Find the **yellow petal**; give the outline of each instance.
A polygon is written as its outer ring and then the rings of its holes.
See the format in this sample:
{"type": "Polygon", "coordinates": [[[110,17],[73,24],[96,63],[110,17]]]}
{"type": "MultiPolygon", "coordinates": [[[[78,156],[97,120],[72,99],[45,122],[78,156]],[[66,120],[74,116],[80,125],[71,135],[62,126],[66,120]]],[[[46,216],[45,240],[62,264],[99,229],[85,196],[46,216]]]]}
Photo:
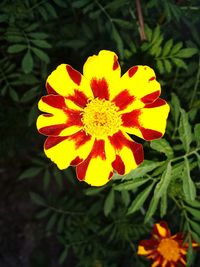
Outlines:
{"type": "Polygon", "coordinates": [[[167,119],[169,111],[169,106],[165,101],[161,99],[157,99],[156,101],[151,104],[149,104],[145,105],[145,107],[139,110],[134,110],[131,112],[123,114],[121,118],[122,118],[123,123],[122,124],[122,129],[128,133],[139,136],[140,137],[146,140],[152,140],[160,138],[164,135],[166,126],[167,119]]]}
{"type": "Polygon", "coordinates": [[[70,165],[76,165],[86,158],[90,152],[94,141],[89,135],[86,135],[84,131],[81,131],[71,136],[65,137],[48,137],[45,143],[44,147],[44,151],[47,157],[51,159],[57,165],[59,169],[64,169],[68,167],[70,165]]]}
{"type": "Polygon", "coordinates": [[[86,77],[90,84],[93,89],[94,96],[100,98],[111,99],[119,92],[118,87],[121,74],[121,70],[117,60],[118,59],[117,55],[113,52],[105,50],[101,50],[98,55],[94,55],[88,58],[84,65],[83,69],[83,73],[84,77],[86,77]]]}
{"type": "Polygon", "coordinates": [[[79,72],[74,69],[69,65],[65,64],[61,64],[48,76],[46,85],[48,90],[49,87],[50,89],[50,94],[52,89],[58,94],[64,96],[74,95],[74,90],[76,90],[83,93],[89,98],[93,97],[91,89],[88,82],[87,81],[79,72]]]}

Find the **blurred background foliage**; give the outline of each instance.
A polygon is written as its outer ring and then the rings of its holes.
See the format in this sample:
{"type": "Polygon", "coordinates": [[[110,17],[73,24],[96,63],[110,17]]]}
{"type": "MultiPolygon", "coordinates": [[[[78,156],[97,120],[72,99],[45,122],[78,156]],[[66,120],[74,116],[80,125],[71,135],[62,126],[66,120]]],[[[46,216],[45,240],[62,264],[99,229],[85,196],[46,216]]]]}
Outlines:
{"type": "MultiPolygon", "coordinates": [[[[168,222],[172,232],[184,231],[187,242],[194,240],[200,243],[200,203],[199,199],[200,183],[200,125],[199,121],[200,93],[199,87],[200,77],[200,0],[152,0],[146,1],[108,0],[2,0],[0,4],[0,38],[1,42],[0,59],[0,93],[1,97],[0,114],[0,165],[1,180],[0,189],[0,267],[18,266],[23,267],[60,266],[101,267],[141,267],[150,266],[150,262],[136,255],[138,242],[149,237],[153,223],[163,219],[168,222]],[[162,86],[162,96],[172,105],[165,136],[162,140],[144,143],[145,153],[145,161],[140,167],[124,177],[115,175],[112,181],[102,188],[89,188],[86,184],[78,182],[73,167],[61,172],[43,155],[43,146],[44,138],[36,132],[35,122],[38,115],[37,104],[40,97],[45,94],[45,81],[48,75],[58,64],[67,63],[80,70],[87,57],[103,49],[114,50],[119,56],[123,74],[131,65],[144,64],[153,67],[162,86]],[[139,15],[142,10],[143,18],[139,15]]],[[[200,266],[200,255],[190,249],[187,257],[189,266],[200,266]]]]}

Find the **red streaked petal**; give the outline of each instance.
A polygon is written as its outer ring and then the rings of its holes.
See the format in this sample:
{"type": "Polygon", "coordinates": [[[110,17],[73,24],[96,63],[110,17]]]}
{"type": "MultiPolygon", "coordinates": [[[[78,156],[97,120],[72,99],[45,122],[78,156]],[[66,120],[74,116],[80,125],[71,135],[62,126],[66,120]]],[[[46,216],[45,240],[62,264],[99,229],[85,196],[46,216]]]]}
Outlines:
{"type": "Polygon", "coordinates": [[[143,162],[144,158],[143,149],[142,145],[130,140],[129,140],[125,137],[121,131],[119,131],[112,136],[108,137],[110,141],[111,145],[112,144],[116,151],[120,151],[123,147],[124,146],[130,149],[132,153],[136,163],[138,165],[143,162]]]}
{"type": "Polygon", "coordinates": [[[162,221],[159,223],[154,224],[153,230],[152,232],[153,236],[157,236],[159,238],[163,238],[170,237],[171,235],[170,231],[166,222],[164,221],[162,221]]]}
{"type": "Polygon", "coordinates": [[[134,66],[132,67],[128,70],[128,74],[131,79],[132,75],[133,77],[134,75],[137,71],[138,70],[138,66],[134,66]]]}
{"type": "Polygon", "coordinates": [[[126,89],[123,90],[117,95],[115,97],[112,101],[118,108],[119,106],[119,110],[123,110],[133,102],[135,98],[134,96],[130,95],[128,90],[126,89]]]}
{"type": "Polygon", "coordinates": [[[43,102],[55,108],[62,109],[66,108],[65,99],[65,98],[59,95],[46,95],[48,96],[44,96],[41,98],[43,102]]]}
{"type": "Polygon", "coordinates": [[[166,104],[166,101],[162,99],[159,98],[152,103],[150,103],[145,105],[144,108],[153,108],[162,106],[166,104]]]}
{"type": "Polygon", "coordinates": [[[57,125],[52,125],[44,127],[38,129],[39,133],[40,133],[47,136],[56,136],[60,134],[66,127],[66,124],[59,124],[57,125]]]}
{"type": "Polygon", "coordinates": [[[112,164],[112,166],[114,169],[115,170],[116,170],[118,174],[123,175],[125,172],[125,167],[124,163],[119,155],[116,155],[116,157],[112,164]]]}
{"type": "Polygon", "coordinates": [[[106,78],[99,79],[95,78],[94,77],[91,81],[90,85],[93,92],[95,98],[98,97],[100,99],[104,99],[108,100],[109,98],[108,84],[106,80],[104,79],[106,78]]]}
{"type": "Polygon", "coordinates": [[[80,164],[78,165],[76,169],[77,173],[77,176],[79,180],[85,180],[87,169],[91,159],[94,158],[100,157],[103,161],[104,160],[106,159],[105,154],[105,144],[104,140],[95,140],[93,147],[90,153],[86,159],[80,164]]]}
{"type": "Polygon", "coordinates": [[[114,55],[114,61],[113,66],[113,70],[116,70],[119,66],[118,59],[116,55],[114,55]]]}
{"type": "Polygon", "coordinates": [[[82,75],[77,71],[69,65],[68,66],[67,64],[66,69],[70,77],[73,81],[75,83],[79,86],[81,82],[82,75]]]}
{"type": "Polygon", "coordinates": [[[149,94],[144,96],[144,97],[141,98],[141,101],[146,104],[151,103],[157,99],[160,95],[160,91],[156,91],[154,92],[149,94]]]}
{"type": "Polygon", "coordinates": [[[146,141],[149,141],[161,138],[163,135],[164,134],[155,130],[147,129],[146,129],[142,127],[139,128],[143,137],[146,141]]]}
{"type": "Polygon", "coordinates": [[[76,89],[74,90],[74,94],[67,97],[67,99],[69,99],[75,103],[77,105],[82,108],[84,108],[86,105],[88,101],[88,97],[82,92],[76,89]]]}
{"type": "Polygon", "coordinates": [[[67,139],[68,137],[55,136],[51,136],[47,138],[44,144],[44,148],[47,150],[55,146],[61,142],[67,139]]]}
{"type": "Polygon", "coordinates": [[[52,88],[48,82],[46,82],[46,87],[48,94],[58,95],[58,93],[52,88]]]}
{"type": "Polygon", "coordinates": [[[131,112],[122,114],[121,117],[122,121],[122,125],[125,127],[136,127],[136,128],[140,127],[139,120],[139,116],[141,113],[141,111],[139,110],[134,110],[131,112]]]}
{"type": "Polygon", "coordinates": [[[78,156],[73,160],[71,161],[70,165],[75,166],[79,164],[84,160],[82,159],[78,156]]]}

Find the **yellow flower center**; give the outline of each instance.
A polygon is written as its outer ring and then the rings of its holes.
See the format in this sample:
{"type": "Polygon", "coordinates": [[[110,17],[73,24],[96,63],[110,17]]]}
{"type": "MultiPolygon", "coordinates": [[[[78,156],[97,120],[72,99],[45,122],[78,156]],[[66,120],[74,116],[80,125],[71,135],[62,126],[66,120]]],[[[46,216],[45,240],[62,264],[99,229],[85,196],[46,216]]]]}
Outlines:
{"type": "Polygon", "coordinates": [[[96,137],[101,137],[110,136],[117,132],[118,131],[121,124],[121,118],[117,111],[117,107],[111,102],[107,100],[103,99],[95,98],[87,104],[83,111],[82,117],[82,121],[84,126],[84,130],[89,134],[96,137]]]}
{"type": "Polygon", "coordinates": [[[172,261],[177,262],[180,256],[180,253],[179,244],[175,241],[169,238],[162,239],[158,247],[158,251],[163,257],[165,259],[168,261],[172,261]]]}

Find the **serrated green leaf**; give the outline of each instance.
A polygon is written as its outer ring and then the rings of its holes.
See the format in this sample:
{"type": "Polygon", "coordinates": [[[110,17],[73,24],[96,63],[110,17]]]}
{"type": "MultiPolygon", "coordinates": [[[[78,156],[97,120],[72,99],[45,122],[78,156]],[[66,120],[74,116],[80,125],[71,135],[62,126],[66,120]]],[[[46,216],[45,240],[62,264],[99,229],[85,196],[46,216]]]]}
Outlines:
{"type": "Polygon", "coordinates": [[[164,59],[163,61],[166,72],[169,73],[171,72],[172,68],[171,62],[167,59],[164,59]]]}
{"type": "Polygon", "coordinates": [[[129,205],[130,201],[130,195],[128,191],[121,191],[121,197],[123,202],[126,207],[129,205]]]}
{"type": "Polygon", "coordinates": [[[112,188],[106,198],[104,205],[104,212],[105,216],[108,216],[109,214],[112,210],[114,206],[114,200],[115,196],[114,191],[112,188]]]}
{"type": "Polygon", "coordinates": [[[171,101],[171,108],[175,122],[176,127],[178,124],[179,119],[180,115],[180,103],[179,99],[176,94],[172,93],[171,96],[172,96],[171,101]]]}
{"type": "Polygon", "coordinates": [[[128,210],[127,214],[131,214],[135,212],[141,208],[148,197],[154,185],[154,183],[151,184],[151,185],[146,188],[146,189],[139,193],[130,206],[128,210]]]}
{"type": "Polygon", "coordinates": [[[156,59],[156,64],[158,69],[161,74],[164,73],[164,68],[163,61],[158,59],[157,61],[156,59]]]}
{"type": "Polygon", "coordinates": [[[190,145],[192,141],[192,136],[191,125],[189,124],[188,115],[185,111],[186,110],[180,109],[181,115],[180,120],[179,131],[180,139],[182,142],[184,148],[186,152],[189,152],[190,150],[190,145]]]}
{"type": "Polygon", "coordinates": [[[121,191],[128,190],[132,190],[136,189],[142,185],[150,180],[148,177],[148,179],[140,178],[134,178],[133,180],[119,184],[120,185],[115,185],[113,188],[116,190],[121,191]]]}
{"type": "Polygon", "coordinates": [[[38,87],[34,87],[36,88],[33,88],[24,93],[21,99],[21,102],[24,103],[29,101],[35,98],[35,96],[36,98],[39,92],[39,88],[38,87]]]}
{"type": "Polygon", "coordinates": [[[153,197],[150,203],[149,207],[145,216],[144,223],[148,223],[149,221],[152,217],[156,211],[159,201],[159,199],[154,197],[153,197]]]}
{"type": "Polygon", "coordinates": [[[161,196],[160,207],[160,215],[162,219],[166,214],[167,212],[167,192],[166,192],[161,196]]]}
{"type": "Polygon", "coordinates": [[[41,48],[51,48],[52,47],[48,42],[44,40],[40,40],[32,39],[31,42],[35,45],[41,48]]]}
{"type": "Polygon", "coordinates": [[[169,162],[166,169],[161,177],[161,179],[159,183],[157,183],[157,184],[154,191],[154,198],[159,198],[157,199],[161,198],[162,195],[167,192],[168,187],[171,180],[171,174],[172,168],[170,162],[169,162]]]}
{"type": "Polygon", "coordinates": [[[178,51],[183,47],[183,43],[181,42],[176,43],[173,47],[172,47],[170,55],[171,54],[172,55],[177,54],[178,51]]]}
{"type": "Polygon", "coordinates": [[[127,29],[132,29],[133,28],[133,24],[130,22],[126,20],[120,19],[115,19],[117,18],[113,19],[112,18],[112,22],[116,23],[119,27],[127,29]]]}
{"type": "Polygon", "coordinates": [[[162,55],[164,57],[168,55],[169,55],[169,54],[171,51],[171,49],[173,45],[173,39],[169,39],[171,40],[168,40],[165,44],[163,48],[162,55]]]}
{"type": "Polygon", "coordinates": [[[189,162],[187,158],[184,158],[185,166],[184,171],[182,176],[183,182],[183,189],[184,195],[186,199],[186,200],[191,201],[195,200],[196,196],[196,188],[194,183],[191,178],[190,173],[190,169],[189,162]]]}
{"type": "Polygon", "coordinates": [[[184,58],[189,58],[196,54],[198,51],[196,48],[183,48],[185,49],[181,49],[176,55],[177,57],[184,58]]]}
{"type": "Polygon", "coordinates": [[[28,50],[24,57],[23,56],[22,63],[22,68],[24,72],[25,74],[26,72],[26,74],[31,72],[33,68],[33,60],[32,55],[29,50],[28,50]]]}
{"type": "Polygon", "coordinates": [[[42,170],[42,168],[40,167],[32,167],[26,170],[19,176],[19,180],[30,178],[32,178],[38,175],[42,170]]]}
{"type": "Polygon", "coordinates": [[[189,201],[185,200],[187,204],[195,208],[199,208],[200,210],[200,201],[196,200],[193,201],[189,201]]]}
{"type": "Polygon", "coordinates": [[[53,213],[47,223],[46,227],[46,231],[50,231],[55,225],[58,217],[58,214],[57,213],[53,213]]]}
{"type": "Polygon", "coordinates": [[[7,51],[10,53],[17,53],[22,51],[28,48],[27,47],[27,46],[23,44],[14,44],[16,45],[12,45],[8,47],[7,51]]]}
{"type": "Polygon", "coordinates": [[[35,55],[43,61],[47,63],[49,63],[50,59],[49,61],[49,55],[48,57],[47,53],[43,52],[42,50],[35,47],[33,47],[31,48],[35,55]]]}
{"type": "Polygon", "coordinates": [[[193,261],[194,257],[193,253],[192,242],[191,238],[189,238],[188,247],[187,256],[186,254],[187,263],[186,267],[190,267],[193,261]]]}
{"type": "Polygon", "coordinates": [[[103,191],[104,189],[105,191],[105,185],[104,187],[94,188],[89,188],[85,190],[85,195],[90,196],[95,195],[103,191]]]}
{"type": "Polygon", "coordinates": [[[46,206],[46,202],[45,199],[40,196],[40,195],[33,192],[28,193],[30,194],[30,197],[33,203],[34,203],[41,206],[46,206]]]}
{"type": "Polygon", "coordinates": [[[188,69],[188,67],[185,62],[181,59],[176,58],[172,58],[172,61],[177,67],[182,68],[186,70],[188,69]]]}
{"type": "Polygon", "coordinates": [[[162,139],[151,141],[150,146],[150,147],[157,151],[165,154],[169,159],[173,158],[174,155],[173,150],[169,143],[166,139],[162,138],[162,139]]]}
{"type": "Polygon", "coordinates": [[[186,206],[185,205],[186,210],[193,216],[195,217],[193,218],[200,220],[200,210],[198,209],[186,206]]]}
{"type": "Polygon", "coordinates": [[[192,220],[190,220],[190,224],[193,229],[194,230],[196,234],[200,235],[200,224],[192,220]]]}
{"type": "Polygon", "coordinates": [[[47,208],[45,209],[44,209],[41,211],[37,213],[36,218],[40,219],[44,218],[48,216],[50,212],[50,210],[51,209],[47,208]]]}
{"type": "Polygon", "coordinates": [[[200,147],[200,123],[199,123],[195,125],[194,130],[194,134],[195,140],[197,144],[198,147],[200,147]]]}
{"type": "Polygon", "coordinates": [[[60,265],[64,263],[65,259],[67,258],[68,252],[68,247],[66,246],[64,250],[62,252],[59,257],[59,263],[60,265]]]}

